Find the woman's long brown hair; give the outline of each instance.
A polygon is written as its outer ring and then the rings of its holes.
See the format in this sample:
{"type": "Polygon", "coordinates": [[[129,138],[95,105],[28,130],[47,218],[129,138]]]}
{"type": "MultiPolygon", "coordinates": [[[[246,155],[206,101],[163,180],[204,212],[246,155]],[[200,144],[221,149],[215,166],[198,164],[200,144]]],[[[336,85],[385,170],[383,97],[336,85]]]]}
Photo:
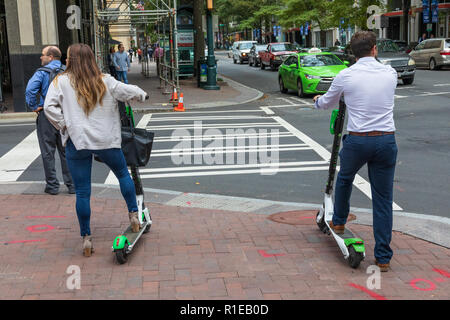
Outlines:
{"type": "Polygon", "coordinates": [[[91,113],[98,103],[101,105],[106,91],[106,87],[102,79],[103,75],[97,65],[92,49],[87,44],[72,44],[68,50],[67,67],[65,73],[69,78],[72,86],[75,90],[79,106],[80,105],[87,116],[91,113]]]}

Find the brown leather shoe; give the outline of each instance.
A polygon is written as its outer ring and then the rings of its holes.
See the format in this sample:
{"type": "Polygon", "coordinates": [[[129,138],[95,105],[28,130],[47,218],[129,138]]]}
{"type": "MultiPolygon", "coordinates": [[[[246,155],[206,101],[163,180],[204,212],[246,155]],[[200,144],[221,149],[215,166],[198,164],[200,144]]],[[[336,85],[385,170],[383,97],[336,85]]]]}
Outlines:
{"type": "Polygon", "coordinates": [[[379,267],[381,272],[388,272],[390,268],[390,264],[389,263],[385,264],[383,264],[379,263],[376,259],[375,261],[375,264],[379,267]]]}
{"type": "Polygon", "coordinates": [[[330,221],[329,225],[331,229],[332,229],[334,233],[339,234],[343,234],[345,230],[345,225],[334,225],[332,221],[330,221]]]}

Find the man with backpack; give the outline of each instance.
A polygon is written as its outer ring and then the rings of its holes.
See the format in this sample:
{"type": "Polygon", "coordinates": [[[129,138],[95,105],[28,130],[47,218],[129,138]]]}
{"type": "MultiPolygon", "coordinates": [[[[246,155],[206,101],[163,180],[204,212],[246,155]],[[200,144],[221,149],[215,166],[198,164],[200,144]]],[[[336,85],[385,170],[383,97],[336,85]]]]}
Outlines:
{"type": "Polygon", "coordinates": [[[37,134],[43,162],[46,183],[45,192],[52,195],[57,195],[59,192],[59,182],[56,175],[55,162],[55,152],[58,148],[64,182],[67,187],[70,194],[74,194],[75,190],[69,170],[66,162],[65,151],[62,142],[60,133],[48,120],[43,111],[43,107],[46,95],[50,84],[57,75],[65,70],[65,66],[61,62],[61,52],[56,46],[49,46],[42,49],[41,62],[42,67],[37,70],[27,84],[26,93],[26,101],[29,108],[37,114],[36,124],[37,128],[37,134]]]}

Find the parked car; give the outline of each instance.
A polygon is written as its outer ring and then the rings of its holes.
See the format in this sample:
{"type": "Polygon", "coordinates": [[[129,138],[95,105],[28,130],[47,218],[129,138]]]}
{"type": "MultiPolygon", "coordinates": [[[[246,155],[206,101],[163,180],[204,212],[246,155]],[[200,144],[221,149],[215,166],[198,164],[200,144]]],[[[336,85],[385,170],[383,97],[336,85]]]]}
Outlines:
{"type": "Polygon", "coordinates": [[[236,48],[233,49],[233,62],[236,63],[239,61],[241,65],[242,63],[243,65],[244,61],[248,61],[248,52],[249,54],[251,48],[254,43],[258,43],[255,41],[239,41],[239,42],[236,47],[236,48]]]}
{"type": "Polygon", "coordinates": [[[450,38],[434,38],[432,39],[424,40],[416,46],[414,50],[411,51],[409,55],[415,60],[417,66],[423,67],[427,67],[431,70],[439,69],[443,66],[450,65],[450,38]]]}
{"type": "Polygon", "coordinates": [[[253,44],[253,45],[248,55],[248,60],[249,66],[253,66],[258,67],[260,64],[260,58],[258,52],[267,48],[267,44],[253,44]]]}
{"type": "Polygon", "coordinates": [[[296,46],[288,42],[283,42],[279,43],[268,43],[266,50],[259,51],[260,61],[261,61],[260,66],[263,71],[267,65],[273,70],[276,70],[282,63],[284,59],[288,57],[290,54],[298,52],[296,46]]]}
{"type": "Polygon", "coordinates": [[[406,41],[400,40],[393,40],[393,41],[397,46],[399,49],[399,51],[406,52],[407,48],[408,50],[408,45],[406,41]]]}
{"type": "MultiPolygon", "coordinates": [[[[401,79],[404,84],[412,84],[414,80],[415,74],[416,64],[414,59],[404,52],[400,51],[398,47],[393,40],[389,39],[377,39],[376,43],[378,51],[378,55],[377,60],[382,63],[391,65],[397,72],[398,78],[401,79]]],[[[350,45],[347,45],[345,51],[349,58],[356,60],[351,50],[350,45]]]]}
{"type": "Polygon", "coordinates": [[[348,48],[340,46],[335,46],[337,47],[332,47],[327,51],[325,52],[329,52],[337,56],[340,60],[344,62],[347,61],[349,66],[353,65],[356,61],[356,58],[352,55],[345,51],[348,48]]]}
{"type": "Polygon", "coordinates": [[[311,50],[307,53],[298,53],[290,55],[281,65],[278,72],[279,89],[282,93],[286,93],[289,89],[297,91],[298,96],[302,97],[306,94],[321,94],[326,92],[334,79],[340,71],[346,68],[348,63],[343,62],[332,53],[323,52],[319,49],[315,48],[315,50],[311,50]]]}

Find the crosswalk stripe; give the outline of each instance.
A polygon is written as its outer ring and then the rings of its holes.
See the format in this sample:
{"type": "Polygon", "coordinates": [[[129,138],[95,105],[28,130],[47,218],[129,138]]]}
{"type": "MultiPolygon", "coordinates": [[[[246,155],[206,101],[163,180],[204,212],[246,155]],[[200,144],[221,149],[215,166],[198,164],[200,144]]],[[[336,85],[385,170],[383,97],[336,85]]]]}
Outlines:
{"type": "Polygon", "coordinates": [[[39,157],[40,153],[39,145],[37,135],[37,131],[35,130],[31,133],[11,150],[0,158],[0,182],[8,182],[16,181],[20,176],[31,164],[34,161],[39,157]]]}

